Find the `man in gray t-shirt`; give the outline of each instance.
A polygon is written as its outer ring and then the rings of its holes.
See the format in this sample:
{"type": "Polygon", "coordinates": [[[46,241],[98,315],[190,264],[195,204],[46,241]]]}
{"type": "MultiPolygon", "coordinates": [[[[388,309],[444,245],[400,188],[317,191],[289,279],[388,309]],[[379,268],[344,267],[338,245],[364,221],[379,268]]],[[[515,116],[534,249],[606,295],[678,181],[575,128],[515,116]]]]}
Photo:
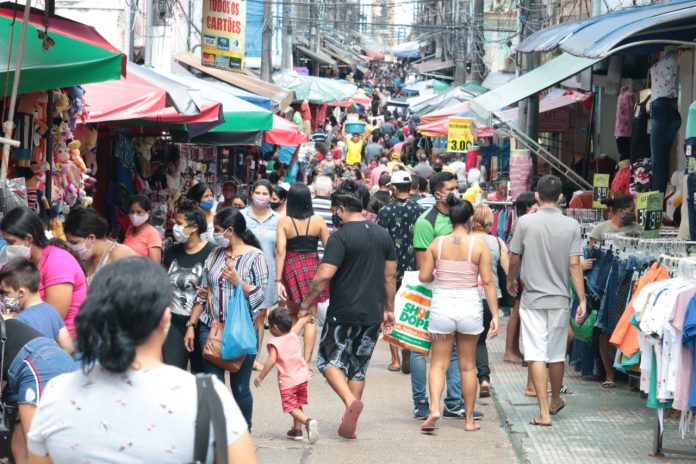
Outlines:
{"type": "Polygon", "coordinates": [[[580,260],[582,253],[582,246],[579,222],[563,215],[557,206],[562,190],[561,180],[548,174],[539,180],[536,195],[539,208],[536,213],[523,216],[518,220],[510,248],[511,253],[507,283],[509,292],[514,295],[518,292],[515,277],[521,265],[521,278],[524,288],[520,307],[521,329],[525,358],[529,366],[528,370],[539,401],[540,415],[529,423],[535,425],[551,425],[550,415],[555,415],[565,406],[566,400],[559,395],[563,379],[571,299],[570,278],[579,300],[576,321],[580,324],[585,316],[585,298],[583,276],[580,260]],[[549,376],[552,388],[552,399],[549,405],[547,391],[549,376]]]}

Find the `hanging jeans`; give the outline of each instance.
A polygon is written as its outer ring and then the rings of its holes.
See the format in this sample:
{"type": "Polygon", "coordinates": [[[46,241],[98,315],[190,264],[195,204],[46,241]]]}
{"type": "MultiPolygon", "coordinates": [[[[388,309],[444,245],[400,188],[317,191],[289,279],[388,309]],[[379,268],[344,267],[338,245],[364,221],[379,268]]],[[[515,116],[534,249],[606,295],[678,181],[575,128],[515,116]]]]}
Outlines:
{"type": "Polygon", "coordinates": [[[593,267],[590,272],[586,275],[587,289],[591,296],[597,299],[601,299],[604,290],[606,286],[607,278],[611,269],[612,251],[599,249],[596,247],[585,253],[587,258],[594,258],[595,260],[593,267]]]}
{"type": "Polygon", "coordinates": [[[677,133],[682,124],[682,120],[676,105],[676,100],[662,97],[654,100],[651,105],[650,134],[651,161],[652,167],[652,189],[664,193],[669,180],[669,169],[670,161],[669,156],[677,133]]]}

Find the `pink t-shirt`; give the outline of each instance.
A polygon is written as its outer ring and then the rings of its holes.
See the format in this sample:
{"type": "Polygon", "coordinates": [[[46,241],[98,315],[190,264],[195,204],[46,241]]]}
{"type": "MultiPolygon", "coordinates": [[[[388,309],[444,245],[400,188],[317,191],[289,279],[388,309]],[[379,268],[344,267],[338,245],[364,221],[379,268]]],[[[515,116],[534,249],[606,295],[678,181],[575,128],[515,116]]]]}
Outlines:
{"type": "Polygon", "coordinates": [[[386,172],[390,172],[389,171],[388,167],[381,164],[380,164],[372,170],[370,174],[370,183],[369,187],[371,188],[374,186],[378,186],[379,184],[379,179],[382,173],[386,172]]]}
{"type": "Polygon", "coordinates": [[[45,300],[46,289],[52,286],[62,284],[69,284],[73,286],[73,291],[72,300],[64,321],[65,325],[74,340],[76,337],[74,321],[80,307],[87,295],[87,283],[85,275],[81,267],[75,258],[67,251],[52,245],[48,245],[44,250],[39,264],[40,280],[39,291],[41,298],[45,300]]]}
{"type": "Polygon", "coordinates": [[[273,337],[267,342],[267,347],[274,346],[278,352],[276,365],[278,372],[278,381],[281,390],[292,388],[308,381],[310,374],[305,361],[302,355],[303,351],[303,347],[299,337],[295,332],[291,331],[288,333],[278,337],[273,337]]]}
{"type": "Polygon", "coordinates": [[[123,243],[133,250],[138,256],[149,257],[149,248],[162,248],[162,238],[158,230],[153,226],[148,224],[143,230],[136,235],[134,235],[134,229],[131,225],[127,230],[124,241],[123,243]]]}

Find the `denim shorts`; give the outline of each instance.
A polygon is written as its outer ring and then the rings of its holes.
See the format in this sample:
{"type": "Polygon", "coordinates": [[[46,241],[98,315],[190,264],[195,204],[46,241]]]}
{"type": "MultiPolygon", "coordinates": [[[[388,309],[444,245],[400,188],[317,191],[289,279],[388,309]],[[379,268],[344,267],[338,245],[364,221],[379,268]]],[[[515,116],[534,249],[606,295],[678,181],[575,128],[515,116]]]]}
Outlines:
{"type": "Polygon", "coordinates": [[[19,352],[10,365],[8,372],[8,383],[3,393],[4,399],[11,404],[37,404],[46,385],[50,380],[59,375],[77,370],[79,366],[55,341],[44,337],[39,337],[28,342],[19,352]]]}

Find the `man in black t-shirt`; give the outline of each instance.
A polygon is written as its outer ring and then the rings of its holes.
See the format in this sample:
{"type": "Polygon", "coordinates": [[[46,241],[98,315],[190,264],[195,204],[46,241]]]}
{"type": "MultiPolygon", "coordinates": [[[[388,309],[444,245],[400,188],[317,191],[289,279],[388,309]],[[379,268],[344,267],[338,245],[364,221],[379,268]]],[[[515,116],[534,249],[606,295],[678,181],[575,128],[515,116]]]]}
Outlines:
{"type": "Polygon", "coordinates": [[[332,196],[335,213],[344,224],[329,239],[324,256],[300,309],[300,317],[308,313],[309,309],[323,289],[330,285],[331,298],[320,342],[317,366],[334,390],[345,403],[346,409],[338,433],[343,438],[356,438],[355,432],[358,419],[363,407],[361,399],[365,384],[365,374],[379,335],[380,326],[384,324],[385,330],[390,330],[394,323],[394,298],[396,287],[396,253],[389,233],[383,228],[364,219],[362,215],[362,200],[356,184],[351,179],[344,182],[332,196]]]}

